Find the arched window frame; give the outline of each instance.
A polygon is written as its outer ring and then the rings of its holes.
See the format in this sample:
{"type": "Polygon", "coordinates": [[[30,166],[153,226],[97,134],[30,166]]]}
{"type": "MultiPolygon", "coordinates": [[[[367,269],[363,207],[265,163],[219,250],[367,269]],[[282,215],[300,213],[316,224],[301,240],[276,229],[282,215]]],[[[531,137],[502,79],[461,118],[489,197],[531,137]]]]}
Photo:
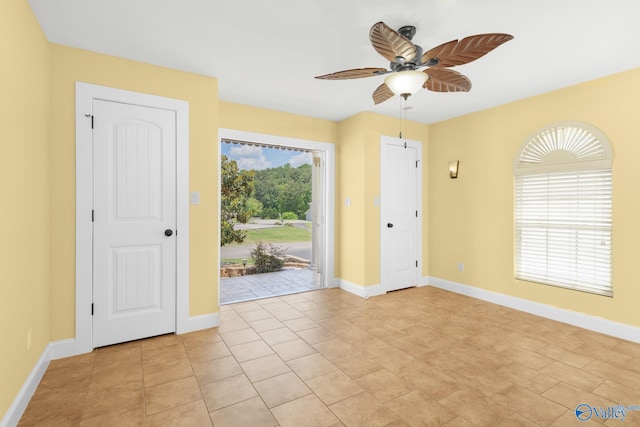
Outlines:
{"type": "Polygon", "coordinates": [[[613,296],[611,264],[612,159],[613,154],[610,142],[604,134],[593,126],[579,122],[560,122],[545,127],[528,138],[522,146],[514,160],[515,232],[515,275],[517,279],[608,296],[613,296]]]}

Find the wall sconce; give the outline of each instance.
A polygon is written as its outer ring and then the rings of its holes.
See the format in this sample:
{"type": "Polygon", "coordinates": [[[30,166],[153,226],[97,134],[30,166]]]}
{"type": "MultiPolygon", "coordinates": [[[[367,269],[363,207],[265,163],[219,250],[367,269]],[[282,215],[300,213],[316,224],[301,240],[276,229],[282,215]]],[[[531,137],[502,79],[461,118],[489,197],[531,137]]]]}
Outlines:
{"type": "Polygon", "coordinates": [[[450,161],[449,164],[449,175],[451,179],[456,179],[458,175],[458,173],[459,161],[457,160],[453,161],[450,161]]]}

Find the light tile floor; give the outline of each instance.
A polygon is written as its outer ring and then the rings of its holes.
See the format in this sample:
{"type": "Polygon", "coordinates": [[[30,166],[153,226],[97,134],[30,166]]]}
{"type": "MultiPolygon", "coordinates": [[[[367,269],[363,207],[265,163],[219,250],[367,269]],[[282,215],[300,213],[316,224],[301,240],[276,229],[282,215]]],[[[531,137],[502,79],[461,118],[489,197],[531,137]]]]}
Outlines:
{"type": "MultiPolygon", "coordinates": [[[[640,345],[426,286],[397,292],[365,300],[335,288],[229,305],[221,307],[221,327],[182,335],[168,335],[98,349],[89,354],[52,361],[22,418],[20,426],[295,426],[578,426],[601,425],[604,420],[577,421],[576,406],[583,403],[600,408],[619,404],[640,406],[640,345]]],[[[605,425],[640,425],[640,412],[631,411],[622,424],[617,420],[606,420],[605,425]]]]}
{"type": "Polygon", "coordinates": [[[288,269],[277,272],[248,275],[247,276],[225,277],[220,277],[220,305],[259,299],[321,289],[320,276],[314,270],[308,269],[288,269]]]}

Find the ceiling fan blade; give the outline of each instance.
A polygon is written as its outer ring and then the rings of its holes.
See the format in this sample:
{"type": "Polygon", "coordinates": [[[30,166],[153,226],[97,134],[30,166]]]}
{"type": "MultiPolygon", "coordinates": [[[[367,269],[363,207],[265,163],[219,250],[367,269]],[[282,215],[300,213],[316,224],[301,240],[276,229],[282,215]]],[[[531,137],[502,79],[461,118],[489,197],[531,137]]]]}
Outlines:
{"type": "Polygon", "coordinates": [[[388,86],[384,83],[382,83],[374,92],[372,96],[374,101],[375,105],[379,104],[394,96],[394,94],[388,86]]]}
{"type": "Polygon", "coordinates": [[[394,30],[389,27],[383,22],[378,22],[371,27],[370,32],[370,40],[375,50],[385,58],[391,62],[397,62],[399,57],[404,58],[405,61],[410,61],[414,59],[417,53],[416,46],[409,40],[394,30]]]}
{"type": "Polygon", "coordinates": [[[429,68],[423,71],[430,76],[423,86],[426,89],[437,92],[468,92],[471,88],[471,82],[467,77],[456,71],[444,68],[429,68]]]}
{"type": "Polygon", "coordinates": [[[317,79],[335,80],[354,79],[361,78],[370,77],[387,73],[389,71],[384,68],[361,68],[359,69],[353,69],[342,71],[332,73],[315,77],[317,79]]]}
{"type": "Polygon", "coordinates": [[[452,40],[435,47],[424,53],[421,59],[421,63],[427,64],[430,61],[436,61],[432,66],[439,65],[441,60],[446,58],[453,53],[454,50],[458,43],[458,40],[452,40]]]}
{"type": "Polygon", "coordinates": [[[465,64],[473,61],[483,56],[509,40],[513,39],[512,35],[499,33],[491,33],[469,36],[459,41],[455,40],[445,43],[426,52],[421,58],[421,62],[426,64],[431,60],[435,59],[439,62],[434,67],[450,67],[465,64]]]}

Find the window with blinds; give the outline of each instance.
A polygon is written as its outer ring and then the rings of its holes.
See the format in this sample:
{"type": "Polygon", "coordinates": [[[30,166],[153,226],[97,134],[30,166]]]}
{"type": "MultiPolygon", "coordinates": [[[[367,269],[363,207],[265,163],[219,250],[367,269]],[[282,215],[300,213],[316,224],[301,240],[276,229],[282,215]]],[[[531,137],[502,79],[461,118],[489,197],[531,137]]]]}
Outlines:
{"type": "Polygon", "coordinates": [[[585,124],[561,123],[544,129],[528,140],[520,151],[514,166],[515,182],[515,275],[518,279],[609,296],[613,296],[611,262],[612,241],[612,180],[610,144],[601,133],[585,124]]]}

